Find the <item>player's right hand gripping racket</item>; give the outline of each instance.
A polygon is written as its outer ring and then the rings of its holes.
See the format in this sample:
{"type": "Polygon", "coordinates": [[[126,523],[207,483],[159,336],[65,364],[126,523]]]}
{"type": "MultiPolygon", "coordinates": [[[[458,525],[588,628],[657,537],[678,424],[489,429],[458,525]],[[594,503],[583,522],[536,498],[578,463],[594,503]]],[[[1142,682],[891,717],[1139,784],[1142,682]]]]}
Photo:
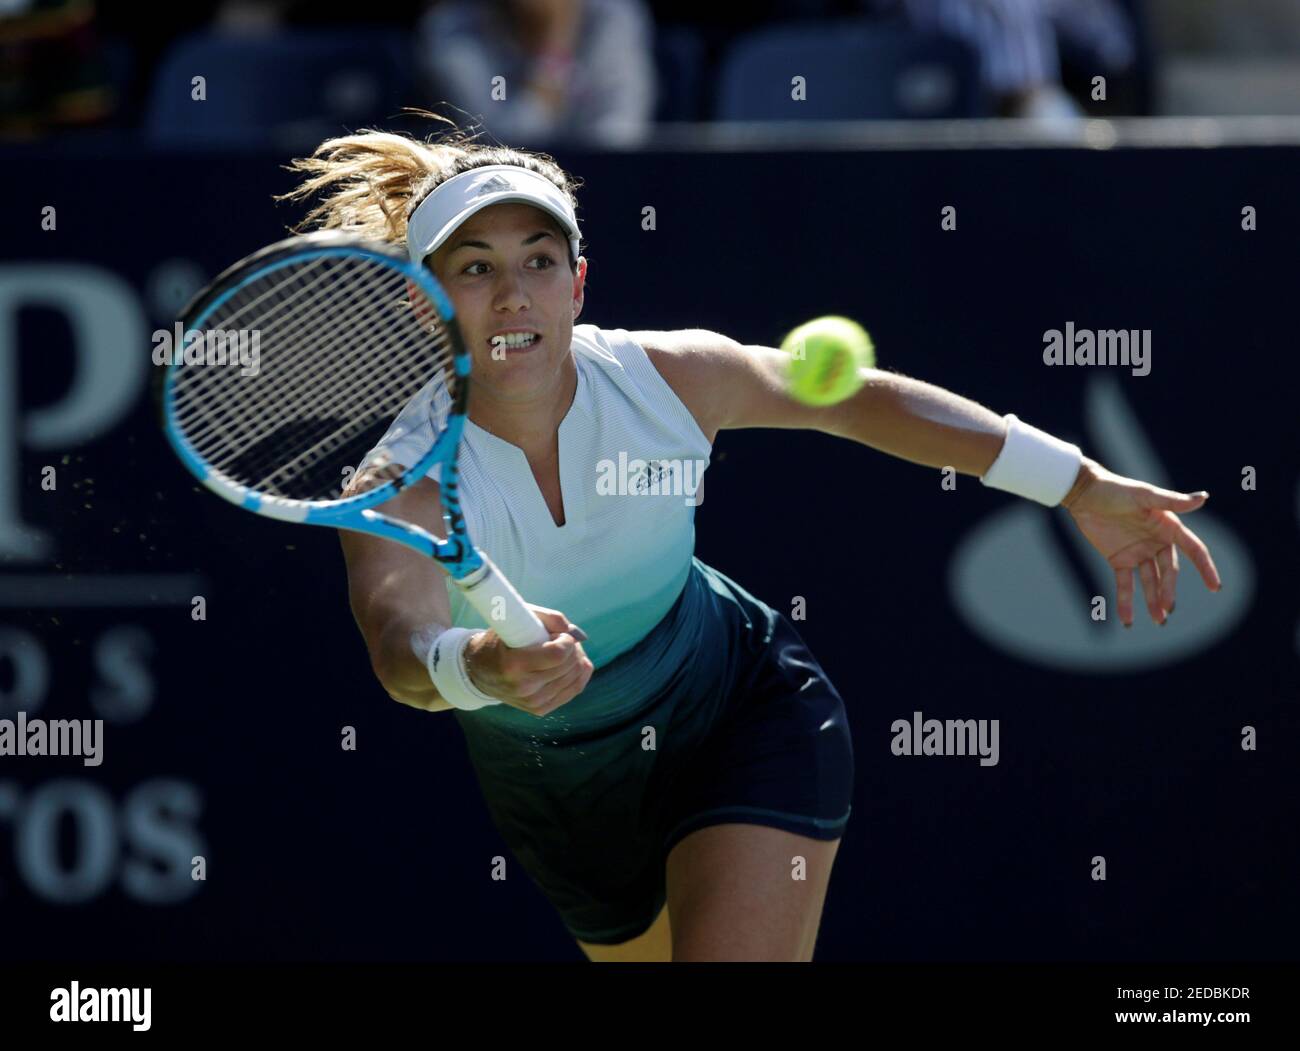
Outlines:
{"type": "Polygon", "coordinates": [[[550,634],[508,581],[470,540],[458,496],[457,457],[467,406],[470,365],[450,301],[431,273],[391,246],[328,230],[278,242],[234,264],[190,302],[181,316],[186,346],[175,348],[162,388],[165,429],[173,448],[187,468],[210,490],[247,510],[271,518],[369,533],[405,544],[439,562],[472,606],[510,647],[546,642],[550,634]],[[417,526],[373,510],[437,466],[447,537],[443,541],[417,526]],[[344,494],[346,478],[377,442],[397,429],[402,458],[382,484],[359,494],[344,494]]]}

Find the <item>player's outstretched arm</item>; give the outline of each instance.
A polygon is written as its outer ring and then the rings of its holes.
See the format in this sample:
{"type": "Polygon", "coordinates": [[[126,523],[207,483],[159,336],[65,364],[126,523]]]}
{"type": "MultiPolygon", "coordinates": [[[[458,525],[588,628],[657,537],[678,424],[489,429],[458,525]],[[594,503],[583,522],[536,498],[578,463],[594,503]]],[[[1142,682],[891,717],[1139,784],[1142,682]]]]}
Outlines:
{"type": "Polygon", "coordinates": [[[1115,474],[1074,447],[948,390],[907,376],[863,367],[861,388],[847,398],[831,405],[811,406],[794,399],[787,389],[785,353],[773,348],[743,345],[719,334],[702,330],[634,334],[654,363],[711,438],[716,430],[757,427],[813,429],[844,437],[911,462],[979,477],[985,484],[1015,492],[1051,506],[1064,505],[1087,540],[1103,555],[1116,574],[1118,612],[1123,625],[1133,624],[1134,572],[1141,581],[1148,610],[1155,623],[1163,625],[1174,605],[1180,550],[1191,558],[1207,587],[1216,592],[1222,584],[1207,546],[1176,517],[1201,508],[1209,493],[1179,493],[1115,474]]]}

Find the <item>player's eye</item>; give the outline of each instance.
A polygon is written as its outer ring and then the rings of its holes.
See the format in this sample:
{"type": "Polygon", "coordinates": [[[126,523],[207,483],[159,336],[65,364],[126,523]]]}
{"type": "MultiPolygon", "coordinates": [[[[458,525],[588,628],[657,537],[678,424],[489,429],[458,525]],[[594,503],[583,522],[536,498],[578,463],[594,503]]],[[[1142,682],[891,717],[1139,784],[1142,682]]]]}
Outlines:
{"type": "Polygon", "coordinates": [[[537,269],[549,269],[555,265],[555,260],[550,255],[540,255],[530,262],[538,264],[537,269]]]}
{"type": "Polygon", "coordinates": [[[479,276],[486,271],[483,271],[474,272],[474,267],[486,267],[490,264],[480,261],[479,262],[471,263],[463,269],[462,273],[472,276],[479,276]]]}

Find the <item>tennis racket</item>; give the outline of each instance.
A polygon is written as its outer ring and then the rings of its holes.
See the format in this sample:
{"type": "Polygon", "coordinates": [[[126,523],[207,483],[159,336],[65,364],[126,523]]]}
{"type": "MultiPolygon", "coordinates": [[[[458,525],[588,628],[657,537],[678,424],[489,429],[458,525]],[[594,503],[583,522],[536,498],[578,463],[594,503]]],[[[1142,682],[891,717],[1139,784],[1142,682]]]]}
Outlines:
{"type": "Polygon", "coordinates": [[[461,337],[451,302],[432,274],[395,248],[334,230],[294,237],[267,247],[226,269],[183,310],[176,334],[184,333],[184,347],[174,346],[161,389],[164,425],[170,444],[188,470],[211,491],[251,512],[270,518],[373,534],[408,546],[440,563],[468,602],[511,648],[546,642],[550,634],[498,569],[470,540],[458,495],[457,456],[466,414],[471,359],[461,337]],[[437,466],[447,539],[374,510],[437,466]],[[368,466],[388,466],[384,482],[362,493],[344,492],[351,473],[384,436],[396,439],[401,458],[368,466]]]}

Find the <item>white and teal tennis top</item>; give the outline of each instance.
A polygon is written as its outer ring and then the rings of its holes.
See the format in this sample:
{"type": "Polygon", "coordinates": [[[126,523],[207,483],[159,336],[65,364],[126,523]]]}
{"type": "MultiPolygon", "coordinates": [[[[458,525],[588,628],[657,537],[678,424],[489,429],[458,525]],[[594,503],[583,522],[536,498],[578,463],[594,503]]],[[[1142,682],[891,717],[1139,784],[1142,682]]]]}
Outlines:
{"type": "MultiPolygon", "coordinates": [[[[530,603],[560,610],[589,635],[584,648],[597,669],[636,645],[671,609],[690,573],[694,544],[694,514],[712,447],[691,414],[627,330],[575,325],[572,343],[578,381],[573,402],[559,429],[559,461],[566,525],[556,526],[522,450],[467,419],[459,457],[461,498],[469,534],[530,603]]],[[[429,420],[445,410],[446,390],[434,381],[407,405],[367,460],[383,450],[399,463],[427,449],[429,420]]],[[[448,588],[453,625],[474,628],[488,626],[455,588],[448,588]]],[[[428,474],[438,480],[440,465],[428,474]]]]}

